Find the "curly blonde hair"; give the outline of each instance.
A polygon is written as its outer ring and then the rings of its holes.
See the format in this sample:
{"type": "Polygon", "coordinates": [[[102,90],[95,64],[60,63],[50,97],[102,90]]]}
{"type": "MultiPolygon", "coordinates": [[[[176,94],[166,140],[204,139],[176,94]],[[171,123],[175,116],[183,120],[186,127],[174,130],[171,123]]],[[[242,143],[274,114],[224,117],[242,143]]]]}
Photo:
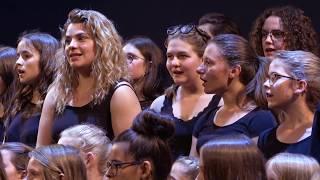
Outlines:
{"type": "MultiPolygon", "coordinates": [[[[74,9],[69,12],[67,20],[62,30],[62,37],[61,41],[63,49],[65,47],[66,31],[69,25],[73,23],[82,23],[89,32],[89,33],[94,40],[96,48],[95,59],[91,66],[91,75],[95,81],[94,85],[93,102],[95,104],[100,104],[114,83],[121,78],[127,77],[127,73],[126,69],[127,67],[122,48],[121,38],[115,28],[112,22],[102,14],[93,10],[86,10],[74,9]]],[[[56,109],[58,113],[61,113],[72,96],[72,92],[78,85],[79,73],[69,65],[65,52],[61,49],[59,53],[57,53],[57,58],[59,62],[57,77],[52,86],[60,97],[56,99],[57,104],[56,109]]]]}

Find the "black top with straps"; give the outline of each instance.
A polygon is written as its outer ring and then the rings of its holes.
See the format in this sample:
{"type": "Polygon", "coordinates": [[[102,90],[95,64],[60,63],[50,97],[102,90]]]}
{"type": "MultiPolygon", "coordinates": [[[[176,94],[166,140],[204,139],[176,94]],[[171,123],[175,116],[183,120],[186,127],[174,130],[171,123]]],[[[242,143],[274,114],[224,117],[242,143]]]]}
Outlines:
{"type": "Polygon", "coordinates": [[[188,156],[191,148],[192,140],[192,133],[195,125],[199,118],[200,117],[205,113],[214,109],[218,106],[221,97],[215,95],[209,103],[207,107],[204,108],[204,109],[191,119],[186,121],[179,118],[175,117],[173,113],[172,102],[172,98],[165,96],[165,99],[163,103],[163,107],[161,109],[161,113],[166,114],[172,117],[175,125],[175,133],[173,137],[170,142],[170,144],[174,160],[180,156],[188,156]]]}
{"type": "Polygon", "coordinates": [[[122,86],[128,86],[132,88],[130,84],[123,80],[119,80],[115,86],[113,86],[100,104],[94,104],[91,102],[83,106],[79,107],[66,106],[64,111],[56,117],[53,125],[52,136],[54,142],[58,142],[61,132],[65,129],[72,126],[83,123],[88,123],[96,125],[106,131],[107,135],[110,139],[114,139],[114,131],[113,133],[111,118],[110,103],[112,96],[116,89],[122,86]]]}

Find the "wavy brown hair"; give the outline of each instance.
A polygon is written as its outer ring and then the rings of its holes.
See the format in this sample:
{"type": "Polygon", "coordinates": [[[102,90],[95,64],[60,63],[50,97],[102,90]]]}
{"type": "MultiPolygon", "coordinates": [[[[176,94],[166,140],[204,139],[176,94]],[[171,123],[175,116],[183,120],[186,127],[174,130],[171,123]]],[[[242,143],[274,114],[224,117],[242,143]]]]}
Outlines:
{"type": "MultiPolygon", "coordinates": [[[[95,43],[96,50],[95,55],[95,60],[91,66],[91,75],[95,79],[93,99],[94,104],[99,104],[108,92],[111,87],[119,79],[127,76],[127,72],[126,70],[127,66],[122,49],[121,39],[112,22],[102,14],[93,10],[86,10],[74,9],[69,12],[67,21],[66,21],[62,30],[62,37],[61,42],[64,49],[65,45],[66,32],[69,25],[75,23],[81,23],[89,32],[95,43]]],[[[64,110],[65,106],[72,96],[72,92],[78,85],[79,76],[77,71],[70,66],[65,53],[62,49],[57,56],[59,60],[59,67],[57,77],[52,86],[59,96],[56,100],[57,104],[57,110],[60,114],[64,110]]]]}
{"type": "Polygon", "coordinates": [[[34,88],[39,90],[40,98],[43,101],[46,95],[48,87],[52,83],[56,68],[55,54],[59,47],[59,42],[54,37],[49,34],[40,32],[36,32],[28,33],[24,32],[18,40],[18,43],[24,40],[28,46],[33,47],[39,52],[40,56],[40,62],[39,66],[40,70],[40,73],[37,80],[37,83],[32,85],[30,84],[23,84],[16,80],[15,83],[15,94],[13,97],[8,110],[10,109],[11,112],[7,112],[8,116],[14,117],[18,112],[22,112],[22,118],[26,119],[35,113],[41,112],[41,107],[37,106],[37,107],[32,106],[31,103],[34,88]]]}
{"type": "Polygon", "coordinates": [[[262,46],[262,27],[266,19],[270,16],[275,16],[280,17],[284,30],[286,33],[285,40],[286,46],[286,50],[300,50],[307,51],[311,52],[319,57],[320,52],[319,47],[319,41],[318,36],[310,18],[304,14],[304,11],[298,8],[291,6],[283,6],[281,7],[277,7],[271,8],[264,10],[262,14],[256,19],[252,27],[250,34],[249,33],[251,47],[252,46],[259,56],[264,56],[262,46]]]}

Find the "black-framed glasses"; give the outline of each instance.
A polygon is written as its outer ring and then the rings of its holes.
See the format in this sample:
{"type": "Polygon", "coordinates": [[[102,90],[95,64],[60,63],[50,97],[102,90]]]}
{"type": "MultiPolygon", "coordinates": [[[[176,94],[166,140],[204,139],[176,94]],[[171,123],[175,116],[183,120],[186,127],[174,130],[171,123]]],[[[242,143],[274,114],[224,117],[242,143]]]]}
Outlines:
{"type": "Polygon", "coordinates": [[[179,32],[180,33],[184,34],[188,34],[192,32],[196,32],[205,40],[203,41],[207,41],[211,38],[210,37],[207,33],[200,29],[194,24],[189,24],[185,25],[180,25],[172,26],[167,29],[167,35],[173,35],[179,32]]]}
{"type": "Polygon", "coordinates": [[[114,177],[118,175],[118,170],[120,169],[124,169],[131,166],[138,165],[142,163],[142,161],[136,161],[124,162],[112,160],[113,161],[107,161],[106,168],[107,166],[107,170],[106,175],[108,177],[114,177]]]}
{"type": "Polygon", "coordinates": [[[293,77],[282,75],[275,73],[270,74],[272,75],[269,75],[268,81],[269,79],[269,84],[272,86],[275,82],[281,78],[287,78],[292,80],[296,80],[298,81],[301,79],[297,79],[293,77]]]}
{"type": "Polygon", "coordinates": [[[271,30],[270,32],[263,30],[262,29],[261,36],[262,34],[262,38],[263,40],[268,39],[266,38],[270,35],[273,40],[283,40],[286,34],[284,31],[280,30],[271,30]]]}
{"type": "Polygon", "coordinates": [[[127,62],[131,64],[134,60],[139,60],[137,59],[145,60],[145,59],[134,54],[130,53],[126,54],[126,56],[127,62]]]}

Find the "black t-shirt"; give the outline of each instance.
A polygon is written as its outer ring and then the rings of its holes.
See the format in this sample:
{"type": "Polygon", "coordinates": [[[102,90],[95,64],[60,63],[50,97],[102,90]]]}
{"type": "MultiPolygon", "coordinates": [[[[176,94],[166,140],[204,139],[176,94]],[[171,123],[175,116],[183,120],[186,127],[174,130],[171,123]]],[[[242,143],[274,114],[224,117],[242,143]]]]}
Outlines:
{"type": "Polygon", "coordinates": [[[267,130],[260,134],[258,142],[258,146],[264,155],[266,159],[268,159],[275,155],[275,154],[283,152],[295,153],[307,155],[310,155],[310,150],[311,136],[308,137],[298,142],[290,144],[285,143],[281,142],[277,139],[276,134],[277,127],[275,127],[267,130]]]}
{"type": "Polygon", "coordinates": [[[270,111],[259,109],[261,108],[256,108],[232,124],[221,127],[214,124],[213,120],[217,111],[219,108],[210,111],[203,115],[196,124],[194,129],[193,136],[198,139],[197,144],[197,148],[198,152],[201,147],[207,142],[211,139],[217,136],[227,135],[234,134],[243,134],[251,138],[257,137],[262,132],[265,130],[276,126],[276,121],[273,115],[270,111]]]}

